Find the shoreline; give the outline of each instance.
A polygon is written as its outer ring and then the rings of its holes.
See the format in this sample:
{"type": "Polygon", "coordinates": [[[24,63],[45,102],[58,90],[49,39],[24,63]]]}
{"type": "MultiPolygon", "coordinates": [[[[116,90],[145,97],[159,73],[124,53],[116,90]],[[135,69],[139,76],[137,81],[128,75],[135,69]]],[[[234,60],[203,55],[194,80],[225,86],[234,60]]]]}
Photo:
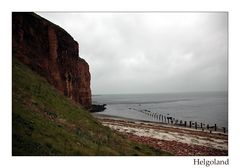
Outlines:
{"type": "Polygon", "coordinates": [[[94,118],[102,119],[106,119],[121,120],[133,122],[139,123],[138,122],[153,124],[159,125],[172,128],[180,129],[184,129],[192,131],[207,132],[205,133],[213,134],[220,134],[228,136],[228,132],[224,133],[221,131],[215,131],[211,130],[211,133],[210,132],[210,128],[209,130],[205,129],[203,130],[205,131],[203,131],[200,129],[196,129],[193,127],[189,128],[191,127],[186,127],[179,125],[170,124],[162,122],[151,121],[145,120],[133,119],[125,117],[118,116],[114,116],[105,114],[96,113],[92,113],[92,116],[96,117],[94,118]]]}
{"type": "Polygon", "coordinates": [[[103,125],[108,127],[112,129],[134,141],[148,145],[158,149],[166,151],[178,156],[228,156],[228,134],[220,132],[214,131],[211,133],[205,131],[173,125],[169,125],[165,123],[154,122],[138,120],[130,119],[122,117],[118,117],[107,115],[93,113],[95,114],[91,114],[100,121],[103,125]]]}

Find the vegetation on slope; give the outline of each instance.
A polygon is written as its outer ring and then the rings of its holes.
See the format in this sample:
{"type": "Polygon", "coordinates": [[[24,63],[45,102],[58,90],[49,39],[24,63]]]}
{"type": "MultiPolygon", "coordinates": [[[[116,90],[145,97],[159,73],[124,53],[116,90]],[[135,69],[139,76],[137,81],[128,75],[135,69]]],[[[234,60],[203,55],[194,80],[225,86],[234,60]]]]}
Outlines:
{"type": "Polygon", "coordinates": [[[13,58],[13,65],[12,106],[12,154],[15,155],[167,155],[167,154],[149,147],[129,140],[125,137],[103,126],[85,110],[65,96],[60,93],[54,88],[43,78],[18,61],[16,58],[13,58]]]}

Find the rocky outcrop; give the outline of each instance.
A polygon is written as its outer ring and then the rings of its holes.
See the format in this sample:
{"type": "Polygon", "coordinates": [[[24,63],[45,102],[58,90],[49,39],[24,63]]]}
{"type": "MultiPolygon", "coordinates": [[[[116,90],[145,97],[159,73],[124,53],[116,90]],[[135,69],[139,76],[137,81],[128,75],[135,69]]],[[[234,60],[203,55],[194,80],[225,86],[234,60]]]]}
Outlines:
{"type": "Polygon", "coordinates": [[[106,109],[105,105],[106,107],[106,104],[92,104],[91,108],[88,110],[91,112],[101,112],[105,110],[106,109]]]}
{"type": "Polygon", "coordinates": [[[77,42],[64,30],[58,26],[39,16],[34,13],[17,13],[13,12],[12,15],[12,54],[25,64],[45,78],[53,85],[65,95],[69,97],[73,100],[79,103],[86,108],[91,107],[91,101],[90,78],[89,67],[86,61],[79,57],[79,47],[77,42]]]}

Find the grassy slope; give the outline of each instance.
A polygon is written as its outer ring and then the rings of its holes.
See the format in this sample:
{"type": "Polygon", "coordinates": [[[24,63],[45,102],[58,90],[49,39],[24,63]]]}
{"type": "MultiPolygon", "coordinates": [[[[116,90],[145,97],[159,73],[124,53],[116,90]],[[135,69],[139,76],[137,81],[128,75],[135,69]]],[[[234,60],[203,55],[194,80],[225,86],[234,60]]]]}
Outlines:
{"type": "Polygon", "coordinates": [[[166,153],[161,152],[140,144],[128,140],[124,137],[112,131],[108,128],[103,126],[86,111],[70,100],[62,95],[45,80],[32,71],[27,67],[19,62],[17,59],[13,58],[13,94],[12,131],[12,155],[166,155],[166,153]]]}

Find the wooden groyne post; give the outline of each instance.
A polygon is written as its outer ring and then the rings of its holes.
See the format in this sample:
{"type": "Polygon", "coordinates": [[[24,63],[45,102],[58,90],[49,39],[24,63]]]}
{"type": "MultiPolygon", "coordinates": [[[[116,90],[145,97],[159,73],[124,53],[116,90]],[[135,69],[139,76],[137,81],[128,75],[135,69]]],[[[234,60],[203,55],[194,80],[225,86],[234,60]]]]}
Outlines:
{"type": "Polygon", "coordinates": [[[180,124],[182,127],[182,120],[180,120],[180,124]]]}
{"type": "Polygon", "coordinates": [[[223,132],[226,133],[226,129],[227,128],[223,127],[223,132]]]}
{"type": "Polygon", "coordinates": [[[159,122],[161,118],[161,114],[159,114],[158,118],[159,122]]]}

